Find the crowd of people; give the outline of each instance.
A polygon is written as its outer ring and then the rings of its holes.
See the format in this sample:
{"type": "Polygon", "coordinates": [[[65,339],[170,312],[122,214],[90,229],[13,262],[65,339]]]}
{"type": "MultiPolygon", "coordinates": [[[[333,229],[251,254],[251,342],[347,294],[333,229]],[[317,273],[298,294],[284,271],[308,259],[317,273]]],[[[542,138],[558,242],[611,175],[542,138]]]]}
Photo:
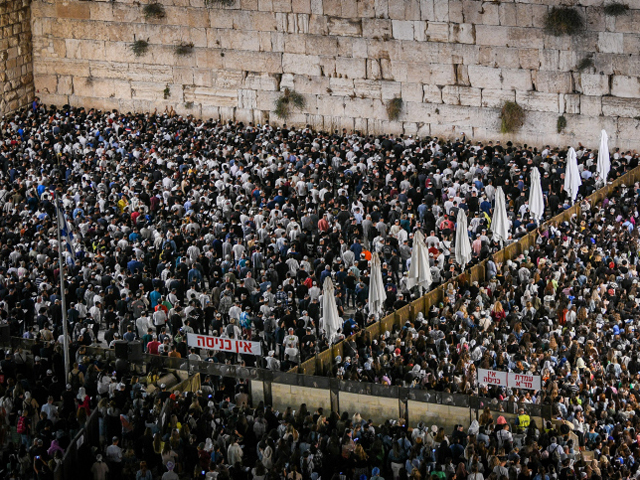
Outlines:
{"type": "MultiPolygon", "coordinates": [[[[461,271],[454,254],[457,211],[467,211],[474,263],[488,258],[501,247],[491,239],[492,208],[497,186],[505,191],[512,241],[537,228],[528,206],[531,168],[540,169],[548,219],[571,204],[563,188],[566,150],[456,139],[334,132],[204,120],[164,113],[135,114],[41,105],[37,99],[29,109],[2,118],[0,128],[0,317],[12,336],[35,340],[31,357],[24,350],[8,351],[1,364],[5,437],[7,476],[50,478],[69,441],[94,409],[99,409],[102,444],[82,458],[96,480],[132,473],[136,478],[173,480],[179,475],[215,478],[331,478],[334,474],[356,478],[420,478],[426,475],[508,477],[528,474],[566,476],[567,434],[548,426],[527,426],[527,444],[516,450],[504,425],[485,421],[476,432],[411,430],[399,422],[378,426],[353,414],[305,410],[274,413],[268,405],[252,405],[245,384],[208,378],[196,395],[145,392],[145,380],[116,368],[105,359],[84,355],[84,346],[140,341],[146,354],[286,370],[327,347],[321,309],[323,280],[331,276],[345,339],[377,319],[368,310],[369,261],[373,252],[381,257],[387,312],[402,307],[419,293],[406,285],[414,231],[422,230],[429,250],[433,287],[457,278],[461,271]],[[189,333],[261,342],[264,356],[197,349],[185,341],[189,333]],[[68,319],[73,366],[68,376],[64,375],[62,316],[68,319]],[[158,432],[158,411],[169,398],[173,407],[169,430],[158,432]],[[545,439],[566,451],[558,463],[554,451],[544,459],[545,439]],[[58,250],[64,255],[64,272],[58,266],[58,250]],[[58,286],[63,280],[65,311],[58,286]],[[57,227],[62,226],[62,243],[57,241],[57,227]]],[[[541,231],[539,244],[520,258],[498,266],[489,259],[487,283],[448,285],[446,298],[425,316],[372,342],[362,335],[348,344],[331,373],[342,378],[484,395],[524,403],[550,402],[558,417],[573,422],[578,439],[575,451],[600,437],[599,458],[620,453],[623,444],[629,449],[614,474],[629,473],[636,445],[625,440],[634,429],[635,381],[640,365],[634,351],[637,189],[628,185],[600,207],[586,205],[573,221],[541,231]],[[545,388],[539,392],[515,392],[478,386],[473,372],[479,367],[542,374],[545,388]]],[[[596,152],[581,146],[578,150],[583,197],[605,185],[596,172],[596,152]]],[[[614,151],[609,180],[638,166],[637,153],[614,151]]],[[[579,470],[596,478],[598,468],[579,470]]]]}

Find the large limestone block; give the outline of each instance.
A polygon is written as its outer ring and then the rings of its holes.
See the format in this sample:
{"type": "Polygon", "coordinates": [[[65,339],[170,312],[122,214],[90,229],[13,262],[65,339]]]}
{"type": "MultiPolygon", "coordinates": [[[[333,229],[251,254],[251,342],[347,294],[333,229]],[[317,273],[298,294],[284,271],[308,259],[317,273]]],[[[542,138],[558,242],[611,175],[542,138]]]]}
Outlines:
{"type": "Polygon", "coordinates": [[[565,95],[560,95],[559,99],[561,103],[561,113],[574,114],[580,114],[580,95],[576,94],[563,94],[565,95]]]}
{"type": "Polygon", "coordinates": [[[482,89],[462,86],[445,86],[442,90],[442,96],[444,104],[480,107],[482,98],[481,91],[482,89]]]}
{"type": "Polygon", "coordinates": [[[425,35],[426,35],[426,40],[430,42],[447,42],[449,39],[449,24],[441,22],[428,22],[425,35]]]}
{"type": "Polygon", "coordinates": [[[397,40],[411,41],[414,40],[414,22],[410,21],[396,20],[392,20],[392,26],[393,38],[397,40]]]}
{"type": "Polygon", "coordinates": [[[443,103],[442,92],[443,88],[439,88],[438,86],[429,84],[425,84],[423,87],[423,101],[426,103],[433,103],[438,104],[443,103]]]}
{"type": "Polygon", "coordinates": [[[558,94],[538,92],[530,91],[532,92],[524,92],[516,91],[516,101],[526,110],[545,112],[559,112],[559,105],[558,94]]]}
{"type": "Polygon", "coordinates": [[[390,100],[394,98],[401,98],[402,92],[402,84],[398,82],[383,81],[381,84],[381,92],[382,100],[386,101],[390,100]]]}
{"type": "MultiPolygon", "coordinates": [[[[324,77],[315,77],[303,75],[298,75],[294,77],[294,90],[299,93],[308,95],[308,98],[314,98],[320,92],[329,92],[330,78],[324,77]]],[[[313,102],[315,109],[315,99],[313,102]]]]}
{"type": "Polygon", "coordinates": [[[341,75],[346,78],[366,78],[366,60],[362,58],[336,58],[336,72],[339,76],[341,75]]]}
{"type": "Polygon", "coordinates": [[[184,101],[199,104],[204,104],[215,105],[221,107],[238,107],[238,93],[237,89],[227,89],[208,87],[202,87],[186,86],[184,90],[184,101]]]}
{"type": "Polygon", "coordinates": [[[478,64],[482,66],[497,68],[505,67],[506,68],[513,68],[519,64],[520,60],[518,49],[502,47],[482,46],[478,50],[478,64]]]}
{"type": "Polygon", "coordinates": [[[502,80],[503,88],[508,89],[513,89],[522,91],[532,90],[532,84],[531,73],[529,70],[517,69],[519,70],[514,69],[502,68],[502,80]]]}
{"type": "Polygon", "coordinates": [[[638,77],[630,77],[618,75],[613,75],[612,82],[611,94],[618,97],[631,98],[636,98],[640,97],[640,82],[638,77]]]}
{"type": "Polygon", "coordinates": [[[554,93],[569,93],[573,92],[573,85],[571,73],[558,73],[546,71],[539,71],[534,73],[535,79],[536,90],[543,92],[554,93]]]}
{"type": "Polygon", "coordinates": [[[255,90],[239,89],[238,92],[238,108],[243,109],[253,109],[257,108],[257,95],[255,90]]]}
{"type": "Polygon", "coordinates": [[[472,87],[495,89],[501,88],[502,80],[502,72],[500,68],[495,68],[469,65],[468,68],[468,73],[471,84],[472,87]]]}
{"type": "Polygon", "coordinates": [[[610,91],[609,75],[580,73],[575,75],[575,80],[576,90],[586,95],[593,96],[599,96],[608,95],[610,91]]]}
{"type": "Polygon", "coordinates": [[[449,41],[453,43],[464,44],[475,44],[475,25],[468,23],[461,24],[449,24],[449,41]]]}
{"type": "Polygon", "coordinates": [[[57,2],[56,7],[56,17],[61,18],[82,19],[87,20],[91,18],[91,13],[90,4],[83,2],[73,1],[71,2],[57,2]]]}
{"type": "Polygon", "coordinates": [[[345,114],[347,117],[362,118],[371,118],[374,113],[374,100],[369,98],[363,98],[365,99],[355,97],[351,98],[344,99],[345,105],[345,114]]]}
{"type": "Polygon", "coordinates": [[[165,101],[166,100],[175,103],[181,103],[182,101],[181,93],[182,88],[176,85],[171,85],[161,82],[140,81],[130,82],[131,99],[136,100],[165,101]],[[165,99],[165,90],[168,86],[169,90],[169,95],[167,99],[165,99]]]}
{"type": "Polygon", "coordinates": [[[512,91],[497,89],[486,88],[481,91],[482,93],[481,106],[491,108],[497,108],[501,107],[504,102],[509,101],[516,101],[516,92],[512,91]]]}
{"type": "Polygon", "coordinates": [[[326,95],[319,94],[317,102],[317,113],[321,115],[344,116],[345,103],[343,97],[337,97],[325,94],[326,95]]]}
{"type": "Polygon", "coordinates": [[[329,87],[331,95],[346,97],[354,94],[354,79],[340,78],[335,77],[329,79],[329,87]]]}
{"type": "MultiPolygon", "coordinates": [[[[359,19],[349,19],[334,17],[329,17],[327,23],[328,29],[330,35],[345,36],[350,36],[357,37],[362,36],[362,21],[359,19]]],[[[412,34],[411,40],[413,38],[412,34]]]]}
{"type": "Polygon", "coordinates": [[[265,74],[257,72],[248,72],[244,79],[243,85],[246,89],[257,90],[265,90],[274,91],[279,89],[278,81],[273,75],[265,74]]]}
{"type": "Polygon", "coordinates": [[[604,53],[609,53],[620,54],[624,52],[624,35],[621,33],[603,32],[598,33],[598,38],[597,47],[599,52],[604,53]]]}
{"type": "Polygon", "coordinates": [[[381,99],[381,94],[382,88],[379,81],[357,79],[353,81],[354,83],[355,94],[360,97],[363,96],[368,98],[381,99]]]}
{"type": "Polygon", "coordinates": [[[517,3],[505,3],[507,2],[499,4],[499,18],[501,26],[517,26],[517,3]]]}
{"type": "Polygon", "coordinates": [[[423,85],[419,83],[403,83],[402,86],[402,97],[403,101],[411,101],[418,102],[422,101],[423,97],[423,85]]]}
{"type": "Polygon", "coordinates": [[[580,111],[581,115],[592,116],[598,116],[602,115],[602,97],[598,96],[594,96],[580,95],[580,111]]]}
{"type": "Polygon", "coordinates": [[[320,67],[320,57],[317,55],[301,55],[284,53],[282,57],[282,68],[284,73],[304,74],[318,76],[321,74],[320,67]]]}
{"type": "Polygon", "coordinates": [[[366,19],[362,19],[362,36],[369,38],[375,38],[380,39],[393,37],[392,21],[387,19],[370,18],[372,19],[364,18],[366,19]]]}

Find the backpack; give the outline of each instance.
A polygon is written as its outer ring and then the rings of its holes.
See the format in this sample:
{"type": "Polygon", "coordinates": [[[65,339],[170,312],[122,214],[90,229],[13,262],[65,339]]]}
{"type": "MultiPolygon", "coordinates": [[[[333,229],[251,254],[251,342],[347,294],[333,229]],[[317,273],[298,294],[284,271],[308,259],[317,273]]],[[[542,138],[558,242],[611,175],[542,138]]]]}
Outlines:
{"type": "Polygon", "coordinates": [[[17,428],[17,430],[16,430],[18,434],[27,434],[28,432],[28,417],[22,416],[21,416],[18,421],[17,428]]]}
{"type": "Polygon", "coordinates": [[[562,457],[562,453],[564,453],[562,447],[559,445],[557,445],[553,452],[552,451],[551,457],[554,462],[558,463],[561,461],[562,457]]]}
{"type": "Polygon", "coordinates": [[[80,380],[79,373],[73,374],[75,373],[71,372],[71,378],[70,383],[74,391],[78,390],[78,388],[83,385],[81,385],[80,380]]]}

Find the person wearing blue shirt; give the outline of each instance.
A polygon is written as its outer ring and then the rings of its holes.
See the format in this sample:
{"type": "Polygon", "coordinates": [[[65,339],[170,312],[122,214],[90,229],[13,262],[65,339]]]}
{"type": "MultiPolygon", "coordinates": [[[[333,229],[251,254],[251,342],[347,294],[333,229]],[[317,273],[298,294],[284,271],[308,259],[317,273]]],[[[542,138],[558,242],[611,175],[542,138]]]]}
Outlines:
{"type": "Polygon", "coordinates": [[[356,261],[358,259],[359,259],[361,254],[363,250],[363,248],[361,244],[359,239],[355,239],[354,243],[351,245],[350,250],[354,253],[356,261]]]}
{"type": "Polygon", "coordinates": [[[151,305],[152,309],[155,310],[155,308],[158,304],[161,298],[161,293],[160,295],[159,287],[156,287],[153,291],[149,293],[149,298],[151,305]]]}
{"type": "Polygon", "coordinates": [[[188,282],[191,283],[195,282],[199,284],[202,280],[202,276],[200,272],[197,268],[193,267],[188,272],[188,282]]]}

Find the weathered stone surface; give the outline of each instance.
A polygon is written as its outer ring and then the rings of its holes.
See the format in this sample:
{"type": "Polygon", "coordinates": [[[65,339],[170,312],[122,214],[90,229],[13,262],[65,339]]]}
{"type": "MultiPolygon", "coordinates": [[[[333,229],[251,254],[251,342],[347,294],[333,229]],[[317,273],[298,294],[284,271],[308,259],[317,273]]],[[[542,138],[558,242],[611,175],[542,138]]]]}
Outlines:
{"type": "Polygon", "coordinates": [[[598,40],[597,47],[599,52],[604,53],[624,53],[624,35],[621,33],[601,32],[598,36],[598,40]]]}
{"type": "Polygon", "coordinates": [[[458,105],[475,106],[480,107],[482,98],[480,89],[476,88],[459,86],[445,86],[442,90],[442,96],[444,104],[458,105]]]}
{"type": "Polygon", "coordinates": [[[501,69],[479,66],[470,65],[468,68],[469,79],[473,87],[481,88],[500,89],[502,82],[502,74],[501,69]]]}
{"type": "Polygon", "coordinates": [[[571,93],[573,90],[572,77],[570,73],[558,73],[546,71],[540,71],[534,73],[534,79],[536,90],[543,92],[554,93],[571,93]]]}
{"type": "Polygon", "coordinates": [[[638,98],[640,95],[640,82],[638,77],[630,77],[618,75],[614,75],[612,85],[611,94],[617,97],[632,98],[638,98]]]}
{"type": "Polygon", "coordinates": [[[580,95],[580,112],[582,115],[593,116],[598,116],[602,115],[602,97],[596,96],[580,95]]]}
{"type": "Polygon", "coordinates": [[[486,88],[481,91],[482,96],[481,99],[481,107],[496,108],[501,107],[504,102],[509,101],[515,101],[516,97],[516,91],[508,91],[496,89],[486,88]]]}
{"type": "Polygon", "coordinates": [[[529,110],[545,112],[552,112],[556,113],[559,112],[559,107],[558,94],[537,92],[524,92],[516,91],[516,100],[525,110],[529,110]]]}
{"type": "Polygon", "coordinates": [[[520,69],[516,70],[503,68],[501,72],[502,74],[502,82],[503,88],[521,91],[527,91],[532,89],[531,71],[520,69]]]}
{"type": "Polygon", "coordinates": [[[329,34],[339,36],[362,36],[362,23],[359,19],[357,20],[346,19],[342,18],[330,17],[328,20],[328,24],[329,34]]]}
{"type": "Polygon", "coordinates": [[[575,74],[575,84],[577,90],[585,95],[595,96],[598,95],[607,95],[610,93],[609,76],[605,75],[598,75],[583,73],[575,74]]]}
{"type": "Polygon", "coordinates": [[[498,110],[505,100],[517,100],[529,113],[530,121],[514,139],[551,142],[565,138],[555,132],[555,122],[559,113],[571,120],[564,143],[578,135],[621,115],[619,137],[637,138],[635,123],[627,119],[638,115],[640,63],[639,0],[632,0],[628,16],[605,18],[600,0],[586,0],[582,4],[589,27],[580,38],[545,36],[541,29],[552,0],[487,1],[471,0],[359,0],[236,0],[229,8],[205,7],[203,0],[162,0],[168,13],[164,19],[144,20],[135,1],[32,0],[32,17],[0,13],[1,75],[7,89],[0,104],[5,110],[23,96],[26,103],[33,91],[24,88],[33,75],[44,101],[92,102],[98,106],[138,110],[171,104],[191,114],[259,121],[268,119],[281,88],[293,88],[307,98],[307,111],[297,112],[290,121],[312,122],[327,128],[391,129],[407,133],[454,134],[467,129],[477,138],[495,135],[499,127],[498,110]],[[384,103],[398,96],[406,102],[401,122],[388,122],[384,103]],[[134,57],[129,46],[134,39],[149,38],[150,50],[142,57],[134,57]],[[173,47],[189,40],[196,46],[192,55],[177,58],[173,47]],[[577,66],[590,51],[595,65],[578,73],[577,66]],[[163,99],[165,85],[170,84],[171,99],[163,99]],[[33,42],[26,33],[33,29],[33,42]],[[189,110],[185,102],[195,103],[189,110]]]}

